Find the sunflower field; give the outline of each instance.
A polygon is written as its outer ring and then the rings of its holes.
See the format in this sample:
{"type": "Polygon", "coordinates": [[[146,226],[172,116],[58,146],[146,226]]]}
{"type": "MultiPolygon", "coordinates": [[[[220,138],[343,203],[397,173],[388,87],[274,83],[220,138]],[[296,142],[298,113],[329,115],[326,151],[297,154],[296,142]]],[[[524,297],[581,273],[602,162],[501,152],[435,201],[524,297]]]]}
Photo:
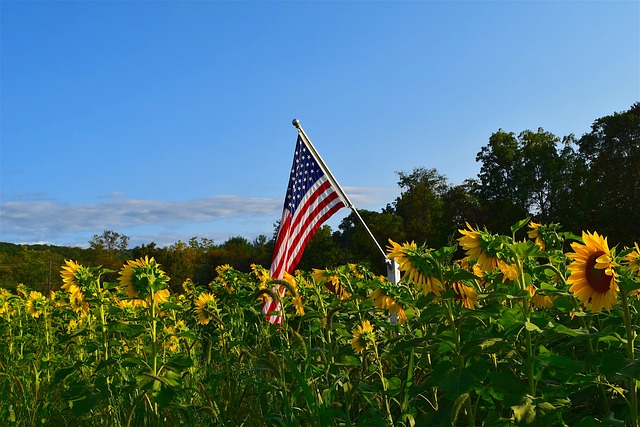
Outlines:
{"type": "Polygon", "coordinates": [[[156,425],[337,426],[638,426],[638,383],[640,376],[637,342],[640,282],[640,248],[610,247],[607,238],[593,231],[576,236],[553,224],[544,225],[524,220],[511,227],[512,236],[500,235],[468,225],[460,231],[453,245],[435,249],[422,244],[389,242],[388,257],[402,272],[399,284],[375,275],[362,265],[346,265],[330,270],[299,271],[275,281],[265,268],[254,265],[251,273],[240,272],[227,265],[217,267],[218,278],[204,287],[187,280],[180,295],[168,291],[169,278],[152,257],[130,260],[117,272],[68,260],[62,268],[63,287],[47,296],[20,285],[16,294],[0,288],[0,397],[0,426],[152,426],[156,425]],[[277,288],[287,290],[282,298],[282,325],[271,325],[261,311],[262,301],[280,297],[277,288]]]}

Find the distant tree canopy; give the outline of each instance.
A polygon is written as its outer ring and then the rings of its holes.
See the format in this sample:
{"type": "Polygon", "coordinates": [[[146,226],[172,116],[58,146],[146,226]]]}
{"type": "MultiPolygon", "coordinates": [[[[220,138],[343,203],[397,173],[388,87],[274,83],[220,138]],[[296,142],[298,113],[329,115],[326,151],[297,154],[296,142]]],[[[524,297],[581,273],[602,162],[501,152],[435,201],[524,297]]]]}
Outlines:
{"type": "MultiPolygon", "coordinates": [[[[527,217],[543,223],[560,223],[565,230],[578,234],[583,230],[595,231],[608,237],[611,244],[631,245],[640,240],[640,222],[637,218],[640,208],[640,103],[636,103],[628,110],[595,120],[590,131],[577,139],[572,135],[559,137],[540,128],[535,131],[525,130],[517,134],[499,129],[477,153],[476,159],[480,164],[480,174],[454,186],[434,168],[417,167],[410,172],[397,172],[400,195],[379,212],[359,210],[360,215],[367,224],[380,247],[384,249],[390,239],[398,242],[415,241],[436,248],[454,243],[465,222],[500,233],[507,232],[512,224],[527,217]]],[[[249,271],[252,263],[269,267],[277,230],[277,223],[272,237],[260,236],[252,242],[238,235],[217,246],[212,240],[195,238],[159,249],[154,242],[129,249],[129,237],[110,230],[94,236],[87,249],[0,243],[0,285],[11,286],[24,283],[37,289],[58,288],[61,284],[59,271],[66,258],[90,265],[102,265],[117,271],[125,260],[147,256],[154,257],[171,278],[171,289],[179,291],[183,281],[189,278],[204,285],[215,278],[217,266],[228,264],[241,271],[249,271]]],[[[299,264],[299,269],[326,268],[347,263],[364,262],[374,271],[382,274],[386,271],[382,254],[356,216],[352,213],[344,218],[334,233],[329,226],[322,226],[307,246],[299,264]]]]}

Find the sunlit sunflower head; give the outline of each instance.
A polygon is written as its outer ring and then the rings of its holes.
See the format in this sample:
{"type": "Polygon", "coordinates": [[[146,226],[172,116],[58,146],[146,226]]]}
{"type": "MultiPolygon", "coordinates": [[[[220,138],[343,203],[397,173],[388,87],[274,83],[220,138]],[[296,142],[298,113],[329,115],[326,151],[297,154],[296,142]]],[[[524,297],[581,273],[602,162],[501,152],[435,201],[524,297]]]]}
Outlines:
{"type": "Polygon", "coordinates": [[[270,271],[263,267],[255,264],[251,264],[251,268],[254,275],[259,281],[259,289],[267,289],[267,282],[271,280],[270,271]]]}
{"type": "Polygon", "coordinates": [[[355,352],[360,353],[369,348],[374,344],[375,338],[375,333],[372,326],[369,321],[362,321],[352,332],[353,338],[351,344],[355,352]]]}
{"type": "Polygon", "coordinates": [[[469,309],[475,309],[479,305],[477,299],[478,295],[476,291],[472,287],[468,286],[461,282],[453,282],[451,286],[455,293],[454,298],[461,303],[462,306],[469,309]]]}
{"type": "Polygon", "coordinates": [[[363,266],[359,264],[355,264],[351,263],[352,264],[348,264],[349,271],[358,279],[363,279],[366,277],[365,276],[362,270],[363,270],[363,266]]]}
{"type": "Polygon", "coordinates": [[[165,338],[164,343],[165,349],[170,352],[178,352],[180,345],[180,338],[177,334],[183,332],[186,328],[184,321],[180,320],[173,326],[165,325],[163,329],[164,334],[165,338]]]}
{"type": "Polygon", "coordinates": [[[47,299],[40,292],[34,291],[29,292],[29,297],[26,304],[26,310],[28,314],[37,319],[44,311],[47,303],[47,299]]]}
{"type": "Polygon", "coordinates": [[[206,292],[199,295],[195,303],[196,307],[195,308],[196,317],[199,324],[206,325],[210,322],[212,318],[217,315],[218,310],[215,295],[206,292]]]}
{"type": "Polygon", "coordinates": [[[315,282],[324,284],[324,288],[331,293],[337,295],[340,300],[345,300],[351,297],[352,293],[348,292],[341,280],[340,275],[335,271],[321,270],[317,269],[313,269],[312,277],[315,282]]]}
{"type": "Polygon", "coordinates": [[[634,273],[640,277],[640,249],[637,242],[634,245],[634,250],[626,255],[622,258],[621,263],[625,265],[630,269],[632,273],[634,273]]]}
{"type": "Polygon", "coordinates": [[[498,260],[497,266],[503,276],[502,283],[503,283],[507,280],[515,281],[519,275],[517,266],[513,264],[509,264],[502,260],[498,260]]]}
{"type": "Polygon", "coordinates": [[[98,290],[98,280],[94,273],[93,269],[81,265],[71,260],[66,260],[64,266],[61,267],[61,276],[63,280],[63,285],[61,288],[72,296],[76,294],[82,296],[86,295],[95,296],[98,290]]]}
{"type": "Polygon", "coordinates": [[[541,235],[540,228],[543,225],[532,221],[527,226],[531,229],[527,232],[529,239],[534,239],[534,242],[543,252],[546,248],[546,244],[541,235]]]}
{"type": "Polygon", "coordinates": [[[399,303],[394,300],[392,304],[389,305],[388,310],[391,315],[395,315],[397,322],[402,325],[403,324],[407,322],[406,312],[403,306],[399,303]]]}
{"type": "MultiPolygon", "coordinates": [[[[169,289],[162,289],[154,293],[154,300],[156,305],[167,302],[168,301],[170,296],[170,292],[169,289]]],[[[149,295],[145,300],[147,304],[151,304],[151,296],[149,295]]]]}
{"type": "Polygon", "coordinates": [[[536,308],[552,308],[554,305],[554,301],[557,297],[555,296],[541,295],[536,287],[532,283],[528,288],[531,297],[532,305],[536,308]]]}
{"type": "Polygon", "coordinates": [[[193,282],[191,278],[188,278],[183,282],[182,287],[186,295],[193,295],[196,291],[196,286],[194,282],[193,282]]]}
{"type": "Polygon", "coordinates": [[[79,327],[78,321],[74,319],[70,319],[67,325],[67,333],[70,334],[79,327]]]}
{"type": "Polygon", "coordinates": [[[296,293],[293,297],[292,299],[292,303],[294,306],[296,310],[296,314],[302,317],[305,313],[304,307],[301,295],[300,293],[296,293]]]}
{"type": "Polygon", "coordinates": [[[445,286],[438,277],[436,269],[431,261],[433,260],[432,251],[424,245],[418,246],[413,242],[401,245],[389,239],[390,245],[387,246],[389,257],[395,260],[398,264],[400,271],[404,272],[403,279],[413,282],[416,288],[420,289],[423,295],[433,293],[436,295],[440,295],[445,286]]]}
{"type": "Polygon", "coordinates": [[[0,288],[0,315],[3,315],[9,311],[9,300],[12,296],[11,292],[4,288],[0,288]]]}
{"type": "Polygon", "coordinates": [[[234,269],[233,268],[232,266],[228,264],[223,264],[225,265],[220,265],[216,267],[216,271],[218,275],[223,275],[228,272],[234,269]]]}
{"type": "Polygon", "coordinates": [[[457,230],[462,234],[458,241],[470,260],[476,262],[484,272],[492,272],[497,266],[497,249],[494,247],[495,237],[486,230],[475,229],[466,222],[468,230],[462,229],[457,230]]]}
{"type": "Polygon", "coordinates": [[[618,266],[614,261],[610,252],[606,238],[595,233],[583,232],[582,237],[583,243],[574,242],[570,245],[575,252],[566,255],[573,260],[567,268],[572,272],[566,283],[571,285],[569,290],[586,306],[599,313],[603,308],[609,310],[617,301],[617,293],[618,288],[616,274],[613,267],[618,266]]]}
{"type": "Polygon", "coordinates": [[[83,315],[87,314],[89,311],[89,304],[80,297],[77,296],[79,295],[71,295],[70,300],[70,305],[71,307],[74,311],[83,315]]]}
{"type": "Polygon", "coordinates": [[[406,322],[406,315],[405,311],[404,306],[400,303],[393,297],[388,294],[387,290],[381,287],[375,290],[369,295],[369,299],[373,300],[374,307],[381,309],[387,310],[390,314],[395,315],[397,320],[400,325],[406,322]]]}
{"type": "Polygon", "coordinates": [[[27,297],[29,293],[29,290],[27,286],[22,283],[21,283],[17,285],[16,290],[18,294],[19,295],[23,297],[27,297]]]}
{"type": "Polygon", "coordinates": [[[137,317],[137,313],[138,307],[141,307],[142,300],[134,299],[123,299],[116,302],[117,307],[122,310],[122,314],[125,319],[129,319],[137,317]]]}
{"type": "Polygon", "coordinates": [[[169,278],[164,271],[160,270],[160,265],[153,258],[146,257],[135,260],[128,260],[125,266],[121,269],[119,280],[121,285],[126,287],[126,291],[129,297],[136,297],[145,298],[151,294],[151,290],[156,292],[166,288],[169,278]]]}

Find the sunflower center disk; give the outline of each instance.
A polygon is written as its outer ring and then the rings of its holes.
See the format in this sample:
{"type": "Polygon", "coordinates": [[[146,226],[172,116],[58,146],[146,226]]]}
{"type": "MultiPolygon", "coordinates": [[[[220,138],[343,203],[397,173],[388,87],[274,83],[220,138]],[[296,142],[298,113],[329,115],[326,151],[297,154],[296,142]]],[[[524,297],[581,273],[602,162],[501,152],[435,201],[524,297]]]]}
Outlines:
{"type": "Polygon", "coordinates": [[[599,251],[590,255],[586,262],[585,269],[585,274],[586,280],[590,287],[597,292],[602,293],[606,293],[610,288],[612,276],[606,274],[604,269],[595,268],[597,258],[604,254],[604,251],[599,251]]]}

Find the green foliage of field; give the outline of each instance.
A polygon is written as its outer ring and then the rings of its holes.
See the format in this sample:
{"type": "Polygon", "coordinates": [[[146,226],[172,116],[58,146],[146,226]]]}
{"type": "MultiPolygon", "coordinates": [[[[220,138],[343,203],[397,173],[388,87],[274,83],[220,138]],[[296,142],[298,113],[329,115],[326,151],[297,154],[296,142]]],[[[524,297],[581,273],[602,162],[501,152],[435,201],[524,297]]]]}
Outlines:
{"type": "Polygon", "coordinates": [[[638,311],[640,307],[637,248],[612,247],[608,259],[597,258],[615,271],[615,281],[587,262],[583,267],[610,285],[599,290],[613,297],[610,307],[599,311],[571,291],[569,255],[589,244],[555,226],[532,228],[521,220],[505,235],[471,228],[471,239],[459,243],[478,243],[482,251],[458,260],[456,245],[433,248],[407,243],[390,247],[404,274],[400,283],[394,285],[362,265],[347,265],[320,271],[301,271],[278,282],[271,279],[265,269],[254,265],[249,273],[221,265],[208,286],[185,280],[179,292],[169,291],[167,276],[151,258],[131,259],[114,273],[99,267],[65,263],[65,288],[49,296],[21,286],[14,291],[0,290],[0,397],[0,425],[110,426],[317,425],[430,425],[553,426],[638,425],[638,311]],[[269,324],[260,310],[262,298],[276,298],[272,286],[285,286],[281,326],[269,324]],[[495,258],[495,268],[486,258],[495,258]]]}

